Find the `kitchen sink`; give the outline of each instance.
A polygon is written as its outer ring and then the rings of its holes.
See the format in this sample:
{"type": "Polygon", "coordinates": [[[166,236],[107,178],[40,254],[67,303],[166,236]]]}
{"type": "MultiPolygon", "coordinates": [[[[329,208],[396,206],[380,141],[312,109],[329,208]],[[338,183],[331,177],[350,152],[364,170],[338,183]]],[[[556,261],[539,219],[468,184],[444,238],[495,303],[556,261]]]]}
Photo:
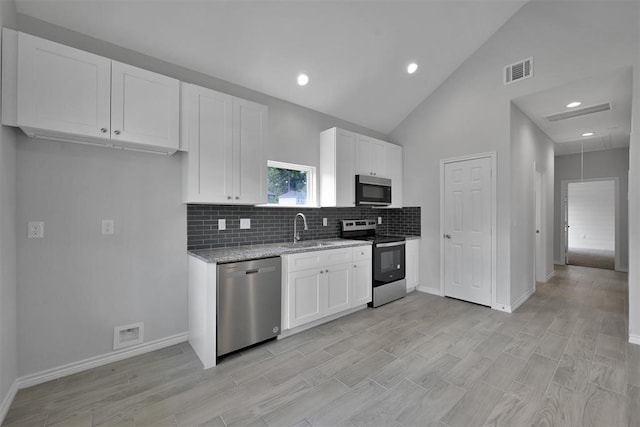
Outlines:
{"type": "Polygon", "coordinates": [[[307,248],[322,247],[333,246],[336,244],[332,242],[318,241],[309,240],[311,241],[302,241],[286,243],[279,244],[279,246],[286,248],[307,248]]]}

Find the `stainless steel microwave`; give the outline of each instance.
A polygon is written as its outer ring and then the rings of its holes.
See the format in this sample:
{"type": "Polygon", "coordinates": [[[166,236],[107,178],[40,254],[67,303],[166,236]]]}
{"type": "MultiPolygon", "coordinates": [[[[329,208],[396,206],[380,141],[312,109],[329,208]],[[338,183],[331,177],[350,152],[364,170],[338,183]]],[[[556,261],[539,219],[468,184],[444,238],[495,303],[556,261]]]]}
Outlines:
{"type": "Polygon", "coordinates": [[[387,206],[391,204],[391,179],[377,177],[365,175],[355,175],[355,183],[356,205],[387,206]]]}

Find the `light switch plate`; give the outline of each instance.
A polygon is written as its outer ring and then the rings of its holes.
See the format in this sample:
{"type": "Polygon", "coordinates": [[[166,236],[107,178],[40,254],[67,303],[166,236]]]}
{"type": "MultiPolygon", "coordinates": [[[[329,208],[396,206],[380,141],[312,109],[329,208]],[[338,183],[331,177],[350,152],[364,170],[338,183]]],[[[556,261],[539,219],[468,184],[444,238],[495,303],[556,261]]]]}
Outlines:
{"type": "Polygon", "coordinates": [[[383,223],[382,218],[380,215],[378,218],[378,224],[382,224],[383,223]]]}
{"type": "Polygon", "coordinates": [[[226,219],[218,219],[218,230],[226,230],[226,219]]]}
{"type": "Polygon", "coordinates": [[[240,220],[240,229],[250,229],[251,227],[251,222],[250,218],[243,218],[241,219],[240,220]]]}
{"type": "Polygon", "coordinates": [[[328,225],[327,218],[323,218],[322,223],[323,226],[327,226],[328,225]]]}

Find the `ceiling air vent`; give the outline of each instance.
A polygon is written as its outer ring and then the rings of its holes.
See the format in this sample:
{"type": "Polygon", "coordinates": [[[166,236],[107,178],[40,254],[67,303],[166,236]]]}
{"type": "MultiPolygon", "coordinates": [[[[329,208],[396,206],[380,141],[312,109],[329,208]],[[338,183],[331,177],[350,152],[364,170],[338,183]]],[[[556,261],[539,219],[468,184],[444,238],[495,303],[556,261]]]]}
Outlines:
{"type": "Polygon", "coordinates": [[[555,114],[550,115],[545,117],[548,121],[553,122],[581,116],[600,112],[607,111],[611,109],[611,103],[608,102],[600,104],[583,108],[555,114]]]}
{"type": "Polygon", "coordinates": [[[510,84],[514,82],[526,79],[533,76],[533,57],[531,57],[507,66],[506,65],[504,75],[505,79],[504,84],[510,84]]]}

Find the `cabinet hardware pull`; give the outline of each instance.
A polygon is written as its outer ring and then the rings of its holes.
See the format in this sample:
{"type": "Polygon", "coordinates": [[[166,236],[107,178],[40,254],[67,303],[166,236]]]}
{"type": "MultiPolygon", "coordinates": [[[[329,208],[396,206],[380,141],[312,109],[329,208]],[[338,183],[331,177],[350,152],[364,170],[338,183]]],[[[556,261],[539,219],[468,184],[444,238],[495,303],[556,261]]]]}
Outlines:
{"type": "Polygon", "coordinates": [[[238,196],[236,196],[235,199],[238,200],[241,198],[238,196]]]}
{"type": "Polygon", "coordinates": [[[102,133],[106,133],[107,132],[107,128],[104,128],[104,127],[100,129],[102,133]]]}
{"type": "Polygon", "coordinates": [[[116,130],[115,129],[114,134],[119,135],[120,135],[121,131],[120,130],[116,130]]]}

